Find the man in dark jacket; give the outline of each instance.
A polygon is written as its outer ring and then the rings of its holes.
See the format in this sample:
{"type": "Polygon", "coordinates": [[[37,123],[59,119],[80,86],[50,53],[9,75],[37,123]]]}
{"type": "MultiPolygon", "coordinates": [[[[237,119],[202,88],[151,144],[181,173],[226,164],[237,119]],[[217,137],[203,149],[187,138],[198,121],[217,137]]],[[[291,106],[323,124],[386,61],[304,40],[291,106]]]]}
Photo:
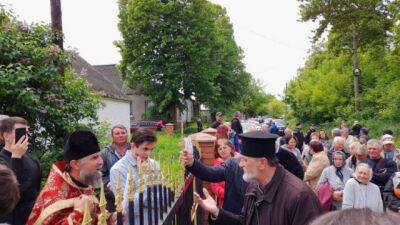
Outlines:
{"type": "Polygon", "coordinates": [[[367,162],[371,167],[373,171],[373,176],[371,182],[375,184],[380,188],[381,192],[382,193],[384,189],[385,185],[389,180],[392,175],[397,171],[397,167],[396,163],[392,160],[383,158],[381,155],[383,149],[381,144],[378,140],[374,139],[372,139],[367,142],[367,150],[368,148],[369,157],[367,158],[367,162]]]}
{"type": "Polygon", "coordinates": [[[308,145],[311,140],[311,134],[317,131],[316,130],[316,129],[314,124],[311,124],[309,130],[308,130],[304,139],[304,144],[308,145]]]}
{"type": "Polygon", "coordinates": [[[226,161],[223,165],[219,166],[207,166],[202,163],[198,160],[194,160],[192,156],[187,152],[181,152],[182,158],[188,159],[188,163],[183,162],[184,165],[186,165],[187,170],[193,174],[198,178],[205,181],[212,182],[216,183],[217,182],[225,181],[225,191],[224,202],[222,208],[233,213],[237,214],[241,211],[243,204],[244,197],[248,184],[243,181],[242,177],[243,173],[243,169],[239,167],[239,159],[232,157],[226,161]]]}
{"type": "MultiPolygon", "coordinates": [[[[239,165],[239,158],[230,158],[222,166],[207,166],[198,160],[194,159],[193,155],[185,151],[181,151],[181,160],[186,169],[198,178],[202,180],[215,183],[217,182],[226,181],[225,186],[225,192],[224,203],[222,208],[233,213],[238,214],[240,213],[242,208],[245,194],[248,184],[242,178],[243,174],[243,170],[239,165]]],[[[299,162],[293,154],[284,150],[277,151],[276,157],[278,161],[283,167],[301,180],[304,178],[304,172],[299,162]]]]}
{"type": "Polygon", "coordinates": [[[383,198],[384,204],[386,207],[388,209],[395,212],[400,212],[400,172],[396,172],[392,176],[386,184],[383,193],[383,198]]]}
{"type": "Polygon", "coordinates": [[[234,114],[234,117],[231,122],[231,127],[236,133],[236,135],[242,134],[243,133],[243,129],[240,121],[242,117],[241,113],[238,111],[237,110],[234,114]]]}
{"type": "Polygon", "coordinates": [[[211,128],[217,129],[217,127],[221,125],[223,120],[223,116],[222,112],[217,112],[215,116],[215,121],[212,123],[211,128]]]}
{"type": "Polygon", "coordinates": [[[290,172],[301,180],[303,180],[304,176],[304,172],[303,168],[298,160],[294,154],[288,151],[281,148],[280,147],[277,153],[276,152],[276,157],[279,163],[280,164],[288,171],[290,172]]]}
{"type": "Polygon", "coordinates": [[[113,141],[110,146],[106,146],[102,153],[103,162],[102,173],[102,179],[105,186],[105,195],[107,203],[106,209],[110,212],[115,212],[115,197],[110,188],[110,171],[113,165],[120,159],[124,156],[126,152],[130,150],[130,146],[127,139],[128,135],[126,127],[121,124],[113,126],[111,130],[111,134],[113,141]]]}
{"type": "Polygon", "coordinates": [[[303,182],[287,171],[275,161],[275,143],[277,136],[257,131],[241,135],[242,141],[242,155],[240,161],[240,167],[244,169],[243,179],[249,183],[245,196],[244,203],[241,214],[237,215],[217,207],[215,202],[204,188],[206,199],[201,199],[199,195],[195,196],[196,202],[205,210],[211,213],[211,219],[219,224],[234,225],[306,225],[316,217],[322,213],[321,206],[316,196],[310,188],[303,182]]]}
{"type": "Polygon", "coordinates": [[[37,158],[27,152],[28,146],[28,136],[23,136],[17,142],[15,139],[15,130],[18,128],[28,129],[28,123],[25,119],[18,117],[11,117],[2,120],[0,127],[0,134],[4,140],[5,147],[0,151],[0,163],[11,169],[19,182],[20,199],[13,211],[4,217],[0,218],[0,223],[8,223],[14,225],[20,225],[25,224],[30,214],[40,189],[41,173],[40,164],[37,158]]]}
{"type": "Polygon", "coordinates": [[[297,123],[296,126],[294,133],[293,131],[293,136],[295,136],[297,140],[296,149],[297,147],[300,151],[301,152],[303,151],[304,137],[304,135],[301,129],[301,123],[297,123]]]}

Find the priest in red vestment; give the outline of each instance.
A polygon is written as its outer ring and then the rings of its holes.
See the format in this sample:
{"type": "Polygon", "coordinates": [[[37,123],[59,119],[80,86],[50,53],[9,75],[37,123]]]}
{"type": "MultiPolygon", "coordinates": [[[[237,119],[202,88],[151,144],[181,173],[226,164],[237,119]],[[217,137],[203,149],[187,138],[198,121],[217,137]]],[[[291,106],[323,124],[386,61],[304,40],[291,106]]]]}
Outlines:
{"type": "Polygon", "coordinates": [[[45,186],[36,200],[35,204],[28,220],[27,225],[74,225],[81,224],[83,217],[84,202],[88,202],[93,224],[97,224],[97,216],[99,212],[98,202],[93,189],[100,186],[102,177],[101,172],[103,161],[100,152],[98,141],[94,134],[88,131],[75,131],[69,137],[64,147],[64,157],[65,161],[56,162],[52,167],[45,186]]]}

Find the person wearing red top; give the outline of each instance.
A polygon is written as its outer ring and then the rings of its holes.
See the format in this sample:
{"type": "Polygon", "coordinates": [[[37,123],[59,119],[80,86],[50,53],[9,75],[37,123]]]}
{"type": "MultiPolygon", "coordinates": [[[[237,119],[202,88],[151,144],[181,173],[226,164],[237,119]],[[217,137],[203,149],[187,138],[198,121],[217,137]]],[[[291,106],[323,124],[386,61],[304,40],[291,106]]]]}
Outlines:
{"type": "MultiPolygon", "coordinates": [[[[95,135],[89,131],[75,131],[69,135],[64,147],[64,159],[55,163],[52,167],[46,183],[36,200],[35,204],[28,220],[27,225],[82,225],[85,202],[87,202],[91,216],[91,225],[96,225],[100,211],[97,199],[95,195],[94,188],[100,187],[102,179],[101,169],[103,164],[98,141],[95,135]]],[[[107,224],[115,224],[115,213],[114,216],[109,218],[107,224]]]]}
{"type": "MultiPolygon", "coordinates": [[[[227,139],[218,139],[215,148],[215,155],[214,166],[218,166],[223,164],[224,162],[230,158],[235,156],[235,152],[232,143],[227,139]]],[[[225,183],[223,180],[222,182],[214,183],[211,184],[211,188],[212,192],[217,196],[218,207],[222,207],[224,201],[225,189],[225,183]]]]}
{"type": "Polygon", "coordinates": [[[225,125],[219,125],[216,129],[217,131],[216,136],[217,140],[222,139],[228,139],[228,137],[229,127],[225,125]]]}

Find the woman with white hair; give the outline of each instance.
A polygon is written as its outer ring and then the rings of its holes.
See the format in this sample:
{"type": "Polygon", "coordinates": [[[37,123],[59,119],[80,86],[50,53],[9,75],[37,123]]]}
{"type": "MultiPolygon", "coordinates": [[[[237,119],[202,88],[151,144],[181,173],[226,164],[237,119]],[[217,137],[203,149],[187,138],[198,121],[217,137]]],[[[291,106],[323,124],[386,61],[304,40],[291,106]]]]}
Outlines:
{"type": "Polygon", "coordinates": [[[343,137],[338,136],[333,139],[332,148],[330,149],[329,150],[327,154],[330,164],[331,166],[333,163],[333,157],[332,159],[333,152],[339,151],[343,152],[346,156],[346,160],[349,156],[349,155],[345,150],[346,141],[345,140],[343,137]]]}
{"type": "Polygon", "coordinates": [[[354,170],[359,163],[366,162],[366,160],[368,156],[366,145],[364,145],[359,142],[353,142],[349,147],[350,152],[352,152],[351,156],[346,160],[346,166],[354,170]]]}
{"type": "Polygon", "coordinates": [[[351,208],[369,208],[376,212],[383,212],[383,204],[379,188],[378,186],[370,182],[372,178],[372,169],[367,163],[361,163],[357,165],[355,173],[353,178],[349,179],[344,188],[343,194],[343,198],[342,209],[351,208]]]}

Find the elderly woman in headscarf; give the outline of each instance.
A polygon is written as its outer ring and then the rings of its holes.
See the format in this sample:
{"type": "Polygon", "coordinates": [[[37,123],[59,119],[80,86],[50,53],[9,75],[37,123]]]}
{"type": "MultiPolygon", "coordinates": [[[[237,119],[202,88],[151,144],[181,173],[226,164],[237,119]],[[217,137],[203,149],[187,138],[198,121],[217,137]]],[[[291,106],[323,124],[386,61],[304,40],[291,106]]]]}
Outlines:
{"type": "Polygon", "coordinates": [[[328,182],[331,187],[334,191],[332,194],[333,201],[332,204],[332,210],[340,210],[341,208],[343,197],[343,190],[346,183],[351,177],[354,171],[346,166],[345,159],[346,157],[344,153],[340,151],[336,151],[338,152],[333,152],[333,164],[330,166],[324,169],[319,180],[317,184],[317,188],[323,184],[328,182]]]}

